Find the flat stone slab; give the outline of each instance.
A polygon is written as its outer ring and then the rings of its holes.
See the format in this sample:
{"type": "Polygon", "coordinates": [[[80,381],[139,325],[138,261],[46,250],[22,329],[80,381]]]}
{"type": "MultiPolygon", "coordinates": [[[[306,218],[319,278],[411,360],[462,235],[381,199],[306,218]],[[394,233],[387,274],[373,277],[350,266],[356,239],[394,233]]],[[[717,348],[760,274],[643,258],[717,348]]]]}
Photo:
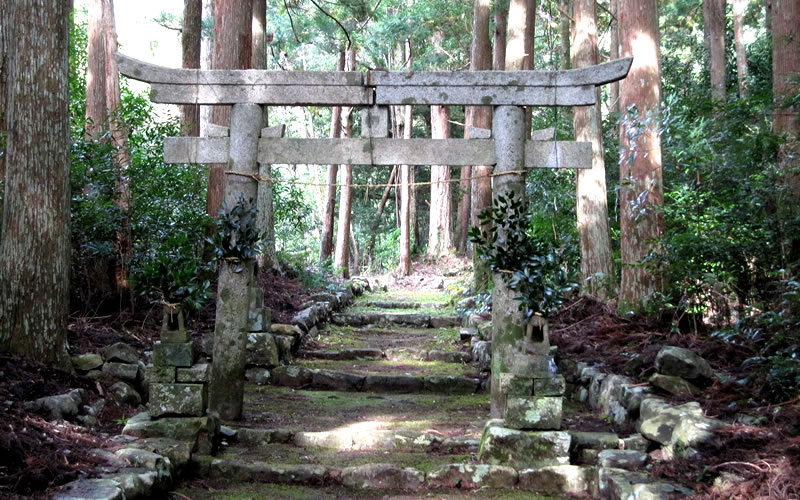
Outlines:
{"type": "Polygon", "coordinates": [[[80,479],[67,484],[64,488],[63,492],[55,494],[52,498],[55,500],[83,500],[87,499],[106,500],[123,500],[125,496],[123,489],[119,482],[112,479],[80,479]]]}
{"type": "Polygon", "coordinates": [[[368,489],[417,490],[424,484],[426,474],[414,468],[403,468],[389,464],[369,464],[365,465],[343,468],[341,474],[342,485],[350,487],[368,489]]]}
{"type": "Polygon", "coordinates": [[[423,391],[425,379],[411,375],[367,375],[364,382],[363,391],[368,392],[414,393],[423,391]]]}
{"type": "Polygon", "coordinates": [[[427,474],[426,485],[430,488],[453,488],[471,490],[485,487],[490,488],[504,488],[509,489],[516,486],[519,476],[517,470],[511,467],[497,465],[475,464],[452,464],[431,471],[427,474]]]}
{"type": "Polygon", "coordinates": [[[192,462],[196,468],[198,473],[201,477],[216,478],[224,478],[231,481],[276,483],[285,484],[320,485],[324,483],[329,470],[325,466],[311,465],[289,465],[269,464],[261,462],[249,462],[235,459],[215,458],[210,456],[203,455],[193,457],[192,462]]]}
{"type": "Polygon", "coordinates": [[[212,414],[200,417],[164,417],[153,420],[148,413],[144,412],[133,416],[127,422],[122,431],[123,435],[140,438],[163,437],[173,439],[189,441],[192,445],[192,451],[200,453],[211,453],[219,439],[219,419],[212,414]]]}
{"type": "Polygon", "coordinates": [[[523,470],[519,471],[519,479],[518,488],[521,490],[534,492],[538,494],[558,496],[563,495],[590,496],[595,482],[596,468],[583,466],[569,465],[557,465],[523,470]]]}
{"type": "Polygon", "coordinates": [[[621,441],[617,434],[606,432],[597,432],[575,431],[567,430],[571,437],[571,450],[585,449],[586,448],[599,450],[612,449],[616,449],[620,448],[621,441]]]}
{"type": "Polygon", "coordinates": [[[508,465],[523,467],[536,467],[569,464],[570,435],[566,432],[558,431],[550,431],[536,432],[515,430],[494,425],[485,427],[478,458],[483,462],[491,464],[508,465]]]}
{"type": "Polygon", "coordinates": [[[648,459],[648,455],[644,452],[633,450],[618,450],[608,449],[600,451],[597,457],[598,465],[602,467],[617,468],[635,471],[642,468],[646,463],[648,459]]]}
{"type": "Polygon", "coordinates": [[[371,359],[380,359],[384,357],[383,351],[379,349],[365,348],[356,348],[352,349],[343,349],[336,351],[298,351],[298,357],[308,358],[334,360],[348,360],[371,359]]]}
{"type": "Polygon", "coordinates": [[[201,417],[205,414],[207,399],[207,386],[199,383],[152,383],[150,387],[150,397],[149,412],[151,417],[172,416],[188,416],[201,417]]]}
{"type": "Polygon", "coordinates": [[[407,393],[420,391],[445,394],[471,394],[479,392],[481,388],[480,380],[468,377],[456,376],[433,376],[423,377],[411,375],[387,375],[375,374],[361,375],[343,371],[322,369],[313,369],[297,366],[289,366],[275,368],[270,373],[270,384],[277,386],[351,392],[369,391],[374,392],[407,393]]]}
{"type": "Polygon", "coordinates": [[[529,397],[507,397],[504,415],[506,426],[515,429],[560,429],[562,416],[562,397],[542,396],[531,396],[529,397]]]}

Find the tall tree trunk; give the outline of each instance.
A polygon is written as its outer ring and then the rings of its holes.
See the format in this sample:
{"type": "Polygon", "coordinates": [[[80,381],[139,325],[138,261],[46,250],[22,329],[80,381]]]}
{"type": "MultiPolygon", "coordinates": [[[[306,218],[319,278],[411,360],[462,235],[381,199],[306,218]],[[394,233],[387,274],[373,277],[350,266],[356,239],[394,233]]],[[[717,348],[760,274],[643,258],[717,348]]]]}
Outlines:
{"type": "MultiPolygon", "coordinates": [[[[213,69],[248,69],[251,63],[252,45],[252,3],[238,0],[214,0],[214,48],[213,69]]],[[[217,217],[223,201],[225,180],[224,175],[226,163],[209,165],[207,208],[208,216],[217,217]]],[[[211,122],[226,127],[230,126],[231,106],[227,105],[213,106],[211,122]]]]}
{"type": "Polygon", "coordinates": [[[106,51],[105,35],[103,29],[103,6],[104,0],[90,0],[88,7],[87,68],[86,79],[85,139],[90,140],[97,140],[104,134],[108,126],[107,120],[105,51],[106,51]]]}
{"type": "MultiPolygon", "coordinates": [[[[256,225],[264,236],[264,248],[257,260],[259,272],[264,272],[276,266],[277,260],[275,239],[273,185],[272,181],[262,181],[258,183],[257,194],[257,216],[256,225]]],[[[252,40],[251,69],[267,69],[267,50],[266,15],[266,0],[252,0],[252,11],[251,26],[252,40]]],[[[259,163],[259,176],[264,179],[272,179],[272,165],[259,163]]],[[[269,121],[268,106],[262,106],[262,119],[261,128],[269,127],[269,121]]]]}
{"type": "MultiPolygon", "coordinates": [[[[202,0],[184,0],[183,22],[181,34],[182,52],[182,68],[200,68],[201,58],[201,48],[202,8],[202,0]]],[[[183,135],[190,136],[199,136],[200,130],[200,105],[181,105],[182,127],[183,135]]]]}
{"type": "Polygon", "coordinates": [[[3,160],[4,186],[2,231],[0,235],[0,351],[11,353],[68,370],[72,369],[67,350],[67,327],[69,300],[70,242],[69,67],[69,31],[72,1],[44,0],[34,5],[28,2],[11,2],[0,8],[0,95],[5,113],[0,118],[0,133],[5,136],[3,160]]]}
{"type": "Polygon", "coordinates": [[[132,256],[132,235],[130,215],[130,186],[128,174],[128,168],[130,164],[130,154],[128,142],[128,131],[121,112],[121,94],[118,65],[115,57],[117,49],[117,38],[114,14],[114,5],[113,0],[103,0],[103,28],[105,39],[106,103],[108,110],[108,122],[114,147],[114,160],[116,172],[116,193],[115,202],[121,213],[121,224],[116,236],[118,257],[115,275],[115,284],[118,292],[122,294],[128,294],[130,287],[128,280],[129,271],[128,266],[132,256]]]}
{"type": "Polygon", "coordinates": [[[709,53],[710,75],[712,98],[717,101],[724,101],[726,92],[725,79],[726,74],[725,67],[725,0],[703,0],[703,14],[705,29],[706,47],[709,53]]]}
{"type": "MultiPolygon", "coordinates": [[[[772,16],[773,50],[772,56],[773,64],[773,93],[775,106],[774,131],[779,134],[787,134],[788,141],[783,147],[781,157],[786,173],[786,179],[794,202],[800,200],[800,175],[798,171],[800,164],[800,146],[798,142],[798,133],[800,129],[799,107],[790,103],[800,92],[797,76],[800,71],[800,12],[800,3],[796,0],[772,0],[773,9],[772,16]]],[[[793,241],[795,259],[800,253],[800,242],[793,241]]],[[[795,234],[793,240],[800,240],[795,234]]]]}
{"type": "Polygon", "coordinates": [[[493,64],[493,69],[498,70],[505,70],[507,30],[507,23],[509,7],[509,3],[505,1],[501,1],[494,4],[494,26],[493,64]]]}
{"type": "Polygon", "coordinates": [[[743,19],[748,4],[748,0],[733,0],[732,12],[733,14],[734,40],[736,56],[738,85],[740,98],[746,98],[748,85],[748,69],[746,51],[743,32],[744,28],[744,23],[743,19]]]}
{"type": "Polygon", "coordinates": [[[559,18],[559,31],[560,49],[559,53],[560,69],[570,69],[570,34],[571,28],[572,2],[571,0],[558,0],[559,18]]]}
{"type": "MultiPolygon", "coordinates": [[[[452,225],[452,202],[450,184],[450,165],[431,165],[430,216],[427,255],[433,257],[449,254],[453,248],[451,237],[452,225]]],[[[446,139],[450,137],[450,107],[434,105],[431,109],[431,135],[433,139],[446,139]]]]}
{"type": "MultiPolygon", "coordinates": [[[[614,282],[614,278],[608,220],[608,213],[600,102],[600,89],[596,88],[597,100],[595,106],[575,107],[573,113],[576,141],[592,142],[592,169],[578,170],[576,175],[577,223],[580,236],[582,285],[584,293],[603,299],[613,294],[608,285],[614,282]]],[[[571,44],[572,50],[572,67],[579,68],[598,64],[597,28],[595,0],[573,0],[573,8],[575,23],[574,37],[571,44]]]]}
{"type": "MultiPolygon", "coordinates": [[[[610,8],[612,16],[610,36],[610,48],[609,53],[611,61],[619,58],[620,50],[619,25],[619,0],[610,0],[610,8]]],[[[612,113],[619,113],[619,93],[620,85],[618,80],[610,84],[609,93],[610,91],[610,102],[609,111],[612,113]]]]}
{"type": "MultiPolygon", "coordinates": [[[[411,263],[411,207],[412,201],[411,185],[413,177],[413,166],[409,165],[402,165],[400,174],[401,180],[401,184],[400,195],[401,199],[400,220],[400,256],[398,268],[398,273],[402,276],[410,275],[412,270],[411,263]]],[[[410,139],[412,135],[412,105],[403,106],[403,133],[404,139],[410,139]]],[[[413,64],[411,41],[410,38],[405,40],[406,69],[411,71],[413,64]]]]}
{"type": "MultiPolygon", "coordinates": [[[[534,66],[535,36],[536,0],[528,0],[526,12],[525,41],[524,40],[525,50],[525,55],[523,61],[523,70],[533,70],[534,66]]],[[[530,137],[531,132],[532,114],[532,107],[528,106],[525,109],[525,128],[527,137],[530,137]]]]}
{"type": "MultiPolygon", "coordinates": [[[[350,257],[349,250],[350,230],[352,203],[352,165],[341,165],[341,172],[342,182],[341,190],[334,264],[336,268],[341,268],[343,272],[343,277],[348,278],[350,257]]],[[[341,132],[343,137],[348,138],[352,137],[352,107],[344,107],[341,112],[341,132]]],[[[356,63],[356,54],[355,47],[351,45],[346,52],[345,71],[354,71],[356,63]]]]}
{"type": "MultiPolygon", "coordinates": [[[[328,165],[328,180],[326,190],[324,211],[322,217],[323,226],[321,236],[320,254],[319,258],[321,263],[331,257],[333,250],[333,235],[335,214],[336,192],[336,183],[339,167],[335,164],[328,165]]],[[[330,135],[333,139],[341,137],[341,118],[342,108],[337,106],[332,108],[330,135]]],[[[341,48],[338,55],[337,71],[344,71],[345,65],[345,51],[341,48]]]]}
{"type": "Polygon", "coordinates": [[[620,95],[620,109],[626,110],[635,104],[637,116],[633,117],[635,122],[648,124],[633,144],[629,139],[635,132],[631,128],[640,126],[627,119],[621,128],[620,139],[620,230],[622,266],[622,277],[620,291],[620,309],[625,310],[640,310],[650,294],[659,289],[659,278],[642,264],[643,259],[657,249],[654,242],[663,232],[664,222],[661,210],[663,203],[663,191],[660,135],[652,117],[657,112],[661,99],[658,18],[657,0],[620,0],[620,32],[622,57],[633,56],[633,64],[627,78],[621,82],[620,95]]]}
{"type": "MultiPolygon", "coordinates": [[[[472,43],[472,54],[470,66],[470,71],[484,71],[492,69],[492,55],[489,37],[489,1],[476,0],[474,10],[473,38],[472,43]]],[[[471,167],[471,195],[469,224],[478,225],[478,216],[482,211],[491,206],[492,189],[491,184],[491,166],[484,165],[471,167]]],[[[465,136],[470,137],[469,127],[483,128],[491,130],[492,124],[492,107],[470,107],[468,111],[468,125],[465,136]]],[[[486,263],[473,253],[473,291],[478,292],[486,290],[490,279],[490,273],[486,263]]],[[[505,61],[505,42],[504,21],[506,12],[498,4],[495,15],[501,17],[503,21],[497,29],[503,28],[502,40],[498,40],[499,31],[495,31],[495,57],[505,61]],[[497,53],[499,44],[503,51],[502,57],[497,53]]]]}

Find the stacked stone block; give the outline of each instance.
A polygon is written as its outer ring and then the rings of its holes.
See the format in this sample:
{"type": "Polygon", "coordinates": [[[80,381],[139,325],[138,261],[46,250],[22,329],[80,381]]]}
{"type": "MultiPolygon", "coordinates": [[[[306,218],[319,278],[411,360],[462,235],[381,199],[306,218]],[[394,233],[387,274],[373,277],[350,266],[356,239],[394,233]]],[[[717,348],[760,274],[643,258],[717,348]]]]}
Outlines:
{"type": "Polygon", "coordinates": [[[209,367],[206,363],[196,364],[192,343],[185,326],[182,311],[178,309],[165,309],[160,341],[155,343],[153,349],[153,364],[150,368],[150,398],[149,415],[153,418],[169,416],[186,416],[197,417],[205,415],[207,406],[209,367]]]}

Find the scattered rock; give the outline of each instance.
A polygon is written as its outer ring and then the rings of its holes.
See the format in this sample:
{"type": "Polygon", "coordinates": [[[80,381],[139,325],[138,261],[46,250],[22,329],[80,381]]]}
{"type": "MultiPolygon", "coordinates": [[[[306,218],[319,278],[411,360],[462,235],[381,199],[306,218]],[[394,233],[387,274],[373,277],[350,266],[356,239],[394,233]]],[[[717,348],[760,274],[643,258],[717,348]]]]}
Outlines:
{"type": "Polygon", "coordinates": [[[472,347],[472,357],[477,362],[479,370],[482,372],[488,372],[491,368],[491,341],[476,341],[472,347]]]}
{"type": "Polygon", "coordinates": [[[270,383],[270,371],[265,368],[254,367],[252,368],[247,368],[245,372],[245,379],[248,381],[257,385],[266,385],[270,383]]]}
{"type": "Polygon", "coordinates": [[[252,332],[247,335],[246,356],[246,362],[248,366],[273,367],[278,366],[280,362],[278,348],[274,338],[271,333],[263,332],[252,332]]]}
{"type": "Polygon", "coordinates": [[[655,373],[648,379],[649,383],[673,395],[684,397],[690,397],[697,395],[701,392],[699,388],[695,386],[687,380],[680,377],[655,373]]]}
{"type": "Polygon", "coordinates": [[[89,372],[89,371],[101,368],[103,364],[103,359],[99,354],[93,353],[87,353],[72,357],[72,364],[75,370],[79,372],[89,372]]]}
{"type": "Polygon", "coordinates": [[[364,375],[353,374],[345,372],[321,369],[323,370],[312,370],[312,385],[316,388],[325,390],[344,391],[360,391],[364,385],[365,379],[364,375]]]}
{"type": "Polygon", "coordinates": [[[40,398],[33,401],[26,402],[24,405],[24,410],[34,412],[47,414],[50,420],[69,420],[78,415],[80,407],[82,403],[84,395],[83,389],[74,389],[69,392],[64,394],[40,398]]]}
{"type": "Polygon", "coordinates": [[[53,496],[53,500],[83,500],[87,499],[106,500],[122,500],[126,498],[122,488],[118,482],[111,479],[81,479],[72,482],[66,485],[62,493],[58,493],[53,496]]]}
{"type": "Polygon", "coordinates": [[[140,394],[129,384],[123,381],[119,381],[112,385],[109,389],[113,396],[118,402],[132,406],[138,406],[142,402],[140,394]]]}
{"type": "Polygon", "coordinates": [[[666,346],[658,352],[655,361],[655,366],[657,371],[662,374],[680,377],[691,380],[700,379],[700,378],[709,379],[713,376],[713,372],[707,361],[692,351],[684,348],[672,346],[666,346]]]}
{"type": "Polygon", "coordinates": [[[282,366],[274,369],[270,372],[273,385],[283,386],[295,388],[300,388],[309,386],[312,382],[313,374],[312,370],[299,366],[282,366]]]}
{"type": "Polygon", "coordinates": [[[108,346],[103,350],[103,357],[105,361],[118,362],[130,364],[136,364],[138,361],[138,353],[136,349],[129,345],[122,342],[118,342],[108,346]]]}
{"type": "Polygon", "coordinates": [[[698,403],[694,402],[674,407],[659,398],[647,398],[642,403],[640,412],[639,431],[646,438],[664,445],[668,445],[680,442],[684,446],[693,446],[713,436],[713,430],[723,425],[720,421],[705,417],[698,403]]]}
{"type": "Polygon", "coordinates": [[[428,487],[435,488],[455,488],[468,490],[485,487],[492,488],[504,488],[509,489],[515,487],[518,481],[518,473],[514,468],[500,465],[470,464],[453,464],[441,467],[428,473],[426,482],[428,487]]]}
{"type": "Polygon", "coordinates": [[[560,496],[564,495],[587,496],[591,494],[595,473],[595,467],[584,467],[573,465],[556,465],[524,470],[520,471],[518,488],[525,491],[531,491],[543,495],[560,496]]]}
{"type": "Polygon", "coordinates": [[[140,378],[139,373],[139,364],[132,364],[116,362],[106,362],[102,368],[103,373],[107,374],[117,379],[130,382],[135,382],[140,378]]]}

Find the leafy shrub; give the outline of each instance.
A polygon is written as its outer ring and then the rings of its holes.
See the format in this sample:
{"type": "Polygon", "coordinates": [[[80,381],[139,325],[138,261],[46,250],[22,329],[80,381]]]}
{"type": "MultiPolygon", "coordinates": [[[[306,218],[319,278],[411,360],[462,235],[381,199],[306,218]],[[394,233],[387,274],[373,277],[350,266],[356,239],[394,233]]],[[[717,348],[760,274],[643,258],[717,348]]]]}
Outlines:
{"type": "Polygon", "coordinates": [[[482,229],[474,226],[470,231],[470,238],[479,257],[488,263],[492,271],[501,275],[510,289],[518,293],[515,299],[519,301],[519,309],[529,317],[535,315],[547,315],[556,311],[563,303],[566,295],[576,287],[563,267],[557,250],[549,248],[530,233],[531,214],[525,209],[524,202],[519,196],[512,192],[505,196],[498,196],[493,202],[493,206],[479,215],[482,229]]]}
{"type": "Polygon", "coordinates": [[[246,201],[242,194],[232,208],[223,201],[223,207],[219,212],[219,217],[215,220],[216,232],[206,240],[212,247],[215,258],[235,267],[234,272],[238,273],[243,271],[243,265],[253,261],[262,249],[262,239],[263,235],[256,226],[256,213],[255,202],[252,198],[246,201]]]}

